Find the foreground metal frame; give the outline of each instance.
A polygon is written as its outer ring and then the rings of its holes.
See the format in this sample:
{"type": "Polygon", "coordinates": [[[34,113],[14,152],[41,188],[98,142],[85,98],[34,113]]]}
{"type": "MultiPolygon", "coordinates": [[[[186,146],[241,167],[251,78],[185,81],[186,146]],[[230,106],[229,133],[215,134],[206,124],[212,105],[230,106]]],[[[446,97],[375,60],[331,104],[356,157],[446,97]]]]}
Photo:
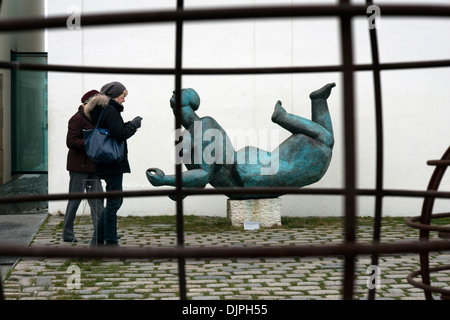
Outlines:
{"type": "MultiPolygon", "coordinates": [[[[430,232],[438,232],[438,237],[446,239],[450,239],[450,226],[432,225],[432,221],[450,217],[450,213],[433,213],[433,209],[435,198],[429,197],[424,199],[421,216],[409,218],[406,222],[408,226],[420,230],[419,237],[421,241],[428,241],[430,237],[430,232]]],[[[430,269],[429,252],[420,252],[420,271],[416,271],[409,274],[407,278],[409,283],[417,287],[424,289],[425,297],[428,301],[433,299],[432,292],[440,293],[442,299],[450,300],[450,289],[444,289],[431,285],[430,273],[446,270],[450,270],[450,264],[432,268],[430,269]],[[414,278],[420,274],[422,278],[422,282],[418,282],[414,278]]],[[[450,146],[445,152],[440,160],[431,160],[426,163],[430,165],[436,166],[430,179],[427,190],[438,190],[439,186],[450,163],[450,146]]]]}
{"type": "MultiPolygon", "coordinates": [[[[182,195],[200,195],[248,192],[254,193],[340,195],[345,197],[344,239],[341,245],[302,246],[269,248],[265,247],[241,248],[184,248],[183,200],[176,201],[177,233],[177,248],[96,248],[76,248],[26,247],[0,246],[0,255],[45,257],[136,258],[178,258],[180,300],[186,300],[185,258],[237,257],[264,257],[337,255],[345,257],[343,288],[343,299],[352,299],[354,293],[355,259],[358,255],[372,255],[372,264],[377,265],[379,255],[393,253],[414,253],[427,254],[431,251],[450,250],[450,241],[429,241],[425,239],[416,242],[400,243],[381,243],[382,199],[387,196],[420,197],[427,199],[450,198],[450,192],[440,192],[436,189],[424,191],[402,190],[388,190],[383,188],[383,125],[380,71],[385,70],[439,67],[450,67],[450,60],[390,63],[380,64],[378,56],[378,45],[376,29],[369,29],[373,64],[355,65],[353,57],[352,38],[352,17],[365,16],[367,7],[373,3],[367,0],[365,6],[350,5],[348,0],[341,0],[338,6],[274,6],[266,7],[184,10],[183,0],[177,0],[177,10],[110,14],[82,15],[81,20],[82,27],[118,24],[176,22],[175,69],[156,68],[98,67],[47,65],[37,65],[5,61],[0,61],[0,68],[35,70],[44,70],[52,72],[69,72],[174,75],[178,116],[181,109],[180,96],[183,75],[240,74],[255,74],[341,72],[343,81],[345,186],[341,189],[286,188],[216,189],[186,189],[182,187],[181,163],[175,166],[177,181],[175,189],[115,192],[101,193],[101,197],[145,197],[177,195],[177,199],[182,199],[182,195]],[[341,65],[333,66],[254,68],[228,69],[184,69],[182,65],[183,25],[185,21],[304,17],[340,17],[341,65]],[[354,71],[372,70],[374,82],[376,125],[376,189],[356,189],[355,107],[354,96],[354,71]],[[365,245],[356,243],[356,198],[362,195],[375,196],[374,232],[373,243],[365,245]]],[[[10,32],[48,28],[66,28],[67,16],[8,20],[0,22],[0,32],[10,32]]],[[[382,16],[450,17],[450,6],[409,6],[387,5],[382,7],[382,16]]],[[[49,201],[82,198],[98,197],[99,194],[58,194],[0,197],[0,204],[24,201],[49,201]]],[[[375,288],[368,291],[368,299],[375,299],[375,288]]],[[[179,117],[175,117],[175,129],[181,128],[179,117]]],[[[4,298],[0,281],[0,299],[4,298]]]]}

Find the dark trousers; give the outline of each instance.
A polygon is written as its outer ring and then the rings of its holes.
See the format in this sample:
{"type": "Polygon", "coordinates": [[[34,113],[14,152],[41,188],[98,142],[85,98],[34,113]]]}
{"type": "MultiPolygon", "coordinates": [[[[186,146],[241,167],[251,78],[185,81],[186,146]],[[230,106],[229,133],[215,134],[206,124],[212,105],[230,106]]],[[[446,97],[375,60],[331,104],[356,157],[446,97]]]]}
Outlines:
{"type": "MultiPolygon", "coordinates": [[[[100,178],[92,173],[70,172],[69,193],[88,192],[102,192],[103,190],[100,178]]],[[[70,199],[68,202],[65,214],[63,230],[62,236],[64,240],[69,241],[74,240],[74,221],[78,209],[82,199],[70,199]]],[[[103,202],[103,198],[97,199],[87,199],[90,208],[92,220],[95,229],[99,218],[104,208],[103,202]]]]}
{"type": "MultiPolygon", "coordinates": [[[[117,233],[117,212],[120,208],[123,202],[123,198],[120,197],[116,198],[106,198],[106,205],[98,221],[97,227],[94,231],[93,238],[90,244],[97,244],[116,245],[118,244],[117,233]]],[[[105,180],[106,186],[106,191],[122,191],[123,174],[116,174],[112,175],[102,175],[101,179],[105,180]]]]}

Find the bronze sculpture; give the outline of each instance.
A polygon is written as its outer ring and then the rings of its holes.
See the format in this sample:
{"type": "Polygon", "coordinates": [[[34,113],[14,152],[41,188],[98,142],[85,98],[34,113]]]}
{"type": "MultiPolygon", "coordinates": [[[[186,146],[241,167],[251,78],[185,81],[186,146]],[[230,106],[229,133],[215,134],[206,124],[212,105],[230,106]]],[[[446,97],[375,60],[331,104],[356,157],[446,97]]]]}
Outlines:
{"type": "MultiPolygon", "coordinates": [[[[327,170],[331,160],[334,141],[333,130],[327,100],[335,83],[330,83],[310,94],[312,114],[311,120],[292,114],[287,113],[283,107],[281,101],[277,101],[271,120],[293,134],[271,152],[263,150],[250,146],[235,151],[225,131],[216,120],[211,117],[200,117],[194,112],[200,107],[200,97],[194,89],[183,89],[181,93],[181,117],[180,121],[185,130],[182,135],[184,140],[178,145],[181,147],[179,155],[188,170],[182,173],[183,188],[204,188],[208,183],[215,187],[302,187],[319,181],[327,170]]],[[[153,186],[160,186],[164,185],[175,186],[175,175],[167,175],[161,170],[157,168],[149,168],[146,172],[147,178],[153,186]]],[[[229,199],[271,198],[275,196],[268,194],[228,194],[229,199]]],[[[175,112],[175,93],[170,100],[171,107],[175,112]]]]}

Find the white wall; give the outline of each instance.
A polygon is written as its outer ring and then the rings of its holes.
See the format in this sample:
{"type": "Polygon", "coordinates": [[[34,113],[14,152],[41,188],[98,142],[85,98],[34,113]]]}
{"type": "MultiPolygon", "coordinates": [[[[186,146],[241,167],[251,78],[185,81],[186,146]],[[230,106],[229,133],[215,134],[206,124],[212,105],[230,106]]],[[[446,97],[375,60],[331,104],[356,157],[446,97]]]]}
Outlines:
{"type": "MultiPolygon", "coordinates": [[[[154,188],[146,179],[145,170],[150,167],[158,167],[173,175],[173,137],[174,119],[169,103],[174,84],[174,76],[49,73],[49,193],[67,192],[69,175],[65,169],[67,150],[65,143],[68,120],[76,111],[83,93],[114,80],[123,82],[129,91],[123,116],[128,121],[138,114],[144,118],[142,128],[129,141],[129,156],[132,173],[124,176],[124,190],[150,190],[154,188]]],[[[183,66],[187,68],[204,67],[243,67],[335,65],[341,62],[340,52],[339,23],[337,18],[307,19],[225,21],[186,23],[184,29],[183,66]]],[[[440,158],[447,147],[450,130],[448,105],[450,68],[425,69],[382,72],[385,146],[385,188],[425,190],[433,169],[426,165],[427,160],[440,158]]],[[[310,118],[309,93],[329,82],[337,83],[329,100],[336,140],[332,162],[324,178],[310,187],[321,188],[340,188],[344,186],[343,157],[344,140],[343,131],[342,79],[340,73],[319,73],[315,74],[219,76],[183,76],[183,87],[193,87],[201,95],[200,116],[211,115],[228,131],[247,130],[277,130],[281,141],[289,135],[270,121],[275,102],[280,99],[289,112],[310,118]]],[[[48,32],[49,64],[174,68],[175,27],[173,23],[106,27],[83,27],[79,30],[57,29],[48,32]]],[[[381,62],[414,61],[449,58],[450,22],[439,19],[398,19],[385,17],[378,32],[381,62]]],[[[375,188],[375,126],[372,76],[370,72],[359,72],[355,74],[357,121],[357,158],[358,188],[375,188]]],[[[76,5],[84,13],[174,9],[176,1],[119,1],[48,0],[48,15],[69,15],[68,8],[76,5]]],[[[282,197],[282,215],[314,216],[318,215],[343,216],[343,198],[336,196],[299,196],[287,195],[282,197]]],[[[175,203],[166,197],[152,198],[126,198],[119,215],[147,215],[174,214],[175,203]]],[[[191,196],[184,201],[185,214],[226,216],[226,196],[191,196]]],[[[354,19],[355,59],[357,63],[371,63],[367,20],[363,17],[354,19]]],[[[385,198],[384,215],[419,215],[422,201],[419,199],[385,198]]],[[[214,6],[265,5],[272,2],[257,0],[214,1],[214,6]]],[[[358,214],[373,215],[373,198],[359,198],[358,214]]],[[[211,7],[211,0],[186,0],[185,8],[211,7]]],[[[66,201],[50,203],[49,212],[65,211],[66,201]]],[[[300,4],[308,2],[287,0],[275,3],[300,4]]],[[[448,202],[438,200],[437,207],[445,208],[448,202]]],[[[271,150],[279,144],[273,143],[271,150]]]]}

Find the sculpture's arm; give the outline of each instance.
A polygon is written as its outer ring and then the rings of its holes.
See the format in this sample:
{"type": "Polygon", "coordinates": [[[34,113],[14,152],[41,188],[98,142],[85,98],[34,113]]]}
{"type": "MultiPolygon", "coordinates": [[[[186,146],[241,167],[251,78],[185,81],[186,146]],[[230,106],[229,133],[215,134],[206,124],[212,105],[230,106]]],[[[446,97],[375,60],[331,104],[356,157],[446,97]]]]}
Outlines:
{"type": "MultiPolygon", "coordinates": [[[[212,171],[213,170],[207,170],[211,167],[206,168],[192,169],[182,173],[182,179],[183,187],[194,188],[203,188],[209,183],[212,171]]],[[[169,185],[170,186],[176,186],[176,175],[165,175],[163,171],[157,168],[149,168],[146,172],[147,177],[151,184],[155,186],[169,185]]]]}

